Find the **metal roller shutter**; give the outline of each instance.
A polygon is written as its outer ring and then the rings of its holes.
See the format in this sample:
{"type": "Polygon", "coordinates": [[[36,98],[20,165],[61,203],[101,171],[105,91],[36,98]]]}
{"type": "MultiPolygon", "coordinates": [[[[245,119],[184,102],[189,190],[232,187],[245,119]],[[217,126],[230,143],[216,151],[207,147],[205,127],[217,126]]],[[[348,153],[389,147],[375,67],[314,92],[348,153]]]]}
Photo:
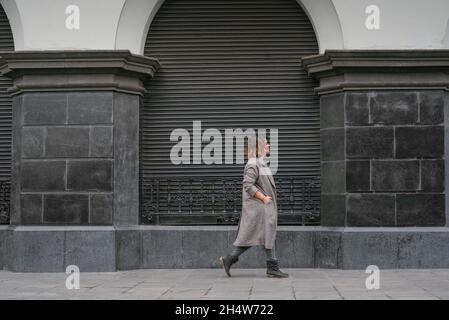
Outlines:
{"type": "MultiPolygon", "coordinates": [[[[11,171],[11,151],[12,141],[11,137],[12,121],[12,97],[7,93],[7,89],[12,86],[12,81],[4,76],[0,76],[0,224],[9,223],[9,202],[11,171]]],[[[14,43],[11,28],[5,12],[2,6],[0,4],[0,51],[14,51],[14,43]]]]}
{"type": "MultiPolygon", "coordinates": [[[[169,161],[170,149],[175,143],[170,141],[170,133],[177,128],[183,128],[192,133],[192,121],[201,121],[203,131],[209,128],[218,128],[223,134],[225,128],[279,128],[279,149],[278,192],[282,185],[282,178],[289,192],[284,196],[290,200],[280,199],[287,213],[294,213],[303,209],[304,201],[305,179],[313,179],[308,200],[313,199],[315,211],[319,203],[320,137],[319,101],[313,89],[317,84],[308,76],[301,63],[300,57],[318,53],[318,45],[313,28],[307,16],[295,0],[166,0],[156,15],[150,27],[145,48],[145,55],[158,58],[162,66],[154,78],[146,84],[149,94],[145,96],[141,112],[141,207],[143,211],[164,212],[174,212],[160,204],[167,200],[170,187],[175,191],[180,185],[178,180],[184,177],[182,189],[186,192],[199,192],[206,180],[211,182],[214,177],[230,181],[237,197],[241,190],[240,184],[243,165],[174,165],[169,161]],[[292,206],[290,195],[296,197],[292,206]]],[[[176,212],[203,215],[211,212],[193,203],[194,208],[180,206],[176,212]]],[[[212,188],[220,188],[221,182],[212,182],[212,188]]],[[[177,200],[188,201],[193,197],[181,199],[177,200]]]]}

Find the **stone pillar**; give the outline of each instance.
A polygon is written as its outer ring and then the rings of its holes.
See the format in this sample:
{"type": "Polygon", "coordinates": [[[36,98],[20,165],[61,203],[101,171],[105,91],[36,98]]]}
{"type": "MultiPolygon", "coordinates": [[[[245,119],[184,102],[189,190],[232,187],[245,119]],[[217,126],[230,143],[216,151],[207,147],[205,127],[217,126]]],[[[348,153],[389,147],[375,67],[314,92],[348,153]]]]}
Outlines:
{"type": "Polygon", "coordinates": [[[126,51],[53,51],[49,52],[23,52],[1,53],[1,73],[14,79],[14,84],[10,91],[13,96],[13,156],[11,206],[11,223],[14,227],[9,269],[16,271],[63,271],[68,264],[75,264],[85,271],[111,271],[116,269],[115,252],[115,226],[139,225],[139,111],[141,97],[145,90],[142,82],[154,74],[159,65],[156,59],[133,55],[126,51]]]}
{"type": "Polygon", "coordinates": [[[444,106],[448,99],[446,92],[449,84],[449,51],[328,51],[323,55],[308,57],[303,61],[309,72],[320,80],[320,86],[317,90],[321,101],[321,166],[322,182],[321,213],[323,226],[363,227],[422,227],[446,225],[445,200],[445,185],[444,106]]]}

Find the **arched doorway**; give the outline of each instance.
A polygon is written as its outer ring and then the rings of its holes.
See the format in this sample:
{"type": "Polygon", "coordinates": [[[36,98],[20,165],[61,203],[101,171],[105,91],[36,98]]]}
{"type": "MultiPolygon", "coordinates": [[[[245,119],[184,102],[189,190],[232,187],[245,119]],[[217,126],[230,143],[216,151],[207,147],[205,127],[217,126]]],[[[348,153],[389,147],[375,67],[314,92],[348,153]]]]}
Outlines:
{"type": "Polygon", "coordinates": [[[201,121],[202,131],[212,128],[224,133],[226,129],[277,128],[279,169],[276,176],[280,207],[280,223],[303,224],[315,224],[319,221],[320,123],[318,98],[313,89],[317,84],[308,76],[301,63],[301,57],[319,53],[317,40],[308,17],[295,0],[247,0],[241,1],[219,0],[167,0],[160,8],[149,29],[144,54],[159,59],[162,66],[155,77],[146,84],[148,93],[143,102],[141,113],[141,207],[143,223],[235,223],[238,218],[240,205],[242,164],[204,164],[174,165],[170,160],[170,151],[175,142],[170,141],[170,135],[174,129],[184,129],[192,134],[193,121],[201,121]]]}
{"type": "MultiPolygon", "coordinates": [[[[9,223],[10,201],[11,157],[11,149],[12,143],[11,139],[12,121],[12,99],[6,90],[12,86],[12,80],[4,76],[0,76],[0,224],[5,224],[9,223]]],[[[2,6],[0,4],[0,51],[14,51],[14,43],[11,28],[5,12],[2,6]]]]}

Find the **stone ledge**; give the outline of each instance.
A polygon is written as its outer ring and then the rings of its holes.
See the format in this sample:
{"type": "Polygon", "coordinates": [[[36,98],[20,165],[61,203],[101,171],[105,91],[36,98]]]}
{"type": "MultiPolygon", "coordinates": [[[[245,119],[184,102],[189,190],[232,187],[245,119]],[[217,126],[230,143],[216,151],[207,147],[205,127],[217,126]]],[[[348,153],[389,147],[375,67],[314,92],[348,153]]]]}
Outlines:
{"type": "MultiPolygon", "coordinates": [[[[77,264],[82,272],[114,271],[136,269],[181,268],[217,268],[217,258],[230,251],[236,231],[236,226],[126,226],[120,227],[102,226],[0,226],[0,268],[18,272],[63,272],[68,264],[77,264]]],[[[365,228],[279,226],[276,253],[282,266],[287,268],[317,268],[364,269],[369,265],[376,265],[382,269],[411,268],[449,268],[449,227],[365,228]]],[[[240,259],[236,267],[242,268],[265,267],[264,250],[256,247],[245,253],[240,259]]]]}
{"type": "Polygon", "coordinates": [[[438,89],[449,90],[449,50],[327,50],[324,54],[316,55],[302,58],[302,62],[308,73],[320,79],[320,85],[315,91],[320,95],[349,90],[384,90],[407,89],[438,89]]]}
{"type": "Polygon", "coordinates": [[[26,91],[35,91],[39,92],[46,91],[65,91],[104,90],[138,94],[146,92],[142,82],[146,79],[153,76],[160,66],[158,59],[131,54],[128,50],[92,50],[74,51],[69,50],[65,51],[30,51],[0,52],[0,74],[14,79],[14,86],[8,90],[13,95],[26,91]]]}

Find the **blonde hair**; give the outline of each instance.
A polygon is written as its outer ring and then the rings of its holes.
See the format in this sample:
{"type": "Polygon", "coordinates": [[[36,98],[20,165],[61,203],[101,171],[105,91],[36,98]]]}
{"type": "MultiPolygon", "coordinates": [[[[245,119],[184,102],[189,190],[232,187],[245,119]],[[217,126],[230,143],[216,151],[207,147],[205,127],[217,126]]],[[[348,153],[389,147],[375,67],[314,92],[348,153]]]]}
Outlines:
{"type": "Polygon", "coordinates": [[[248,159],[253,158],[259,157],[263,154],[266,143],[267,145],[267,141],[265,138],[259,137],[257,139],[254,137],[248,137],[248,139],[245,143],[245,154],[248,159]]]}

